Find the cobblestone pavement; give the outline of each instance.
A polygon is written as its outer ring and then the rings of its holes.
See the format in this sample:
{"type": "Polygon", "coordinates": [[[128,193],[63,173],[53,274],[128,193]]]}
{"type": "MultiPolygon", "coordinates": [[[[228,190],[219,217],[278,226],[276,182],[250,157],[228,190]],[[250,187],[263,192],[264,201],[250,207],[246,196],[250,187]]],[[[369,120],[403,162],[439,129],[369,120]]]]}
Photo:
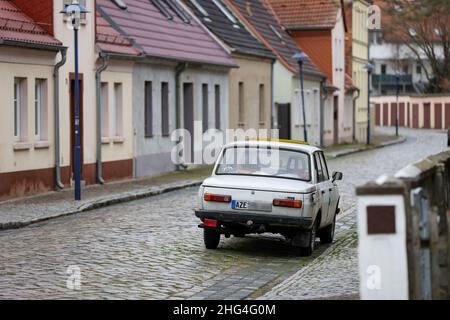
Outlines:
{"type": "Polygon", "coordinates": [[[446,148],[446,133],[433,131],[402,130],[408,138],[407,143],[329,160],[330,169],[344,172],[344,181],[340,184],[343,212],[338,219],[336,241],[331,245],[320,245],[311,258],[300,258],[281,237],[267,235],[238,238],[223,239],[218,250],[210,251],[204,249],[201,231],[197,227],[198,222],[192,212],[196,199],[196,187],[161,195],[36,224],[21,229],[0,231],[0,298],[98,299],[239,299],[263,297],[271,299],[328,298],[353,295],[357,293],[358,277],[356,270],[355,206],[354,187],[385,173],[393,173],[407,164],[446,148]],[[80,270],[81,288],[67,289],[73,279],[68,271],[80,270]]]}

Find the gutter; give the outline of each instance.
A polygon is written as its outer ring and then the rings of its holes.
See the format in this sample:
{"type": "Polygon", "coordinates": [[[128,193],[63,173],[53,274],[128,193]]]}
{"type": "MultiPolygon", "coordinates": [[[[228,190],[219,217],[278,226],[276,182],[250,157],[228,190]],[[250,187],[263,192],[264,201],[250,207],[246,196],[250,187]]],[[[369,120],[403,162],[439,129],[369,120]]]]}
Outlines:
{"type": "Polygon", "coordinates": [[[36,43],[19,41],[0,39],[0,45],[4,45],[8,46],[25,48],[41,50],[50,51],[61,52],[63,48],[66,49],[68,48],[62,46],[62,45],[41,44],[36,43]]]}
{"type": "Polygon", "coordinates": [[[55,141],[55,183],[58,188],[63,189],[64,185],[61,180],[60,154],[60,139],[59,104],[59,69],[66,63],[67,55],[67,48],[60,48],[61,59],[54,67],[54,71],[53,75],[54,79],[54,119],[55,141]]]}
{"type": "Polygon", "coordinates": [[[97,150],[96,171],[96,177],[97,183],[104,184],[105,182],[103,178],[102,171],[102,144],[101,140],[102,136],[102,110],[101,105],[102,101],[101,92],[101,74],[108,66],[109,55],[100,53],[100,57],[103,61],[102,64],[96,71],[95,80],[96,78],[96,107],[97,123],[96,146],[97,150]]]}
{"type": "MultiPolygon", "coordinates": [[[[185,71],[189,63],[183,62],[180,63],[178,63],[175,69],[175,79],[176,89],[175,93],[176,115],[176,127],[178,130],[181,126],[180,116],[180,78],[181,74],[185,71]]],[[[188,167],[184,164],[180,164],[176,166],[176,170],[186,169],[188,167]]]]}

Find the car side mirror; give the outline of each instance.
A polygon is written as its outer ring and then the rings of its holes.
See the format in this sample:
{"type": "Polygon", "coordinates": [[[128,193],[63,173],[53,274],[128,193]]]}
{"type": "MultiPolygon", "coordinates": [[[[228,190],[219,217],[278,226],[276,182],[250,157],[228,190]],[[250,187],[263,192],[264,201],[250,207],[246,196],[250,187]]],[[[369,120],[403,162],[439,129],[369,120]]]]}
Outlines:
{"type": "Polygon", "coordinates": [[[333,172],[332,177],[332,182],[339,181],[343,179],[343,173],[341,172],[333,172]]]}

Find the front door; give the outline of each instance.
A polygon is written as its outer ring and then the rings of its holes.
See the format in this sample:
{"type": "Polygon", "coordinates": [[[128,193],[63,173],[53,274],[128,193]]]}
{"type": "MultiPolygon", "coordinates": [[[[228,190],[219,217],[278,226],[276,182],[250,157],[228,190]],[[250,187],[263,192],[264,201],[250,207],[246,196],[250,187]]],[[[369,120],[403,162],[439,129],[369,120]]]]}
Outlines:
{"type": "Polygon", "coordinates": [[[334,96],[333,110],[334,128],[334,135],[333,133],[334,144],[338,144],[339,142],[339,119],[338,115],[339,105],[339,98],[338,96],[334,96]]]}
{"type": "Polygon", "coordinates": [[[279,133],[279,138],[282,139],[287,139],[287,140],[291,139],[291,118],[290,111],[291,105],[289,104],[277,104],[278,125],[279,133]]]}
{"type": "MultiPolygon", "coordinates": [[[[75,85],[74,74],[70,74],[70,117],[71,139],[71,149],[70,147],[71,161],[70,163],[71,167],[71,173],[73,178],[75,166],[75,157],[74,153],[75,141],[75,85]]],[[[83,179],[83,162],[84,164],[83,157],[83,76],[81,73],[79,76],[79,108],[80,126],[79,124],[80,131],[80,135],[81,172],[81,176],[83,179]]]]}
{"type": "Polygon", "coordinates": [[[185,141],[184,149],[186,152],[190,152],[190,156],[187,155],[185,158],[186,162],[194,162],[194,106],[193,83],[183,83],[183,107],[184,105],[183,114],[183,121],[184,129],[190,133],[190,139],[185,141]]]}

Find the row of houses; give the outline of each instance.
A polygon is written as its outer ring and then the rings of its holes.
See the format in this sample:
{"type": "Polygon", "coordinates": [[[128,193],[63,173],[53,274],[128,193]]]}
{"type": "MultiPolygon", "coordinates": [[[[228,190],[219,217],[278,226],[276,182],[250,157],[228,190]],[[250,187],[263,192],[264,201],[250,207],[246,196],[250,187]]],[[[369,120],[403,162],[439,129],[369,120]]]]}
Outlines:
{"type": "MultiPolygon", "coordinates": [[[[142,177],[180,169],[170,158],[175,143],[170,134],[179,127],[194,132],[194,122],[202,121],[202,129],[279,129],[280,138],[304,140],[299,67],[293,55],[301,49],[310,57],[303,62],[306,123],[310,143],[321,146],[366,139],[367,123],[367,74],[362,70],[368,59],[367,1],[305,0],[292,1],[264,0],[79,0],[91,12],[83,15],[79,32],[80,88],[82,179],[87,184],[142,177]]],[[[0,112],[0,200],[70,186],[72,182],[74,163],[74,54],[73,31],[68,26],[68,17],[60,13],[72,0],[0,0],[0,89],[2,100],[0,112]]]]}

